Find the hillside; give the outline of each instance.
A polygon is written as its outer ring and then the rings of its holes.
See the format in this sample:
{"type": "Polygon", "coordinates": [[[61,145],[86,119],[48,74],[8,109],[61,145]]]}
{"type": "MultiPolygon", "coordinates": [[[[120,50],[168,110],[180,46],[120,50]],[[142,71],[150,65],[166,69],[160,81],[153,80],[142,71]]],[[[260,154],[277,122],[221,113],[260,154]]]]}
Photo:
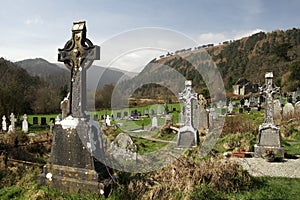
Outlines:
{"type": "Polygon", "coordinates": [[[170,77],[170,71],[172,69],[177,71],[187,79],[193,80],[194,87],[197,92],[207,95],[206,85],[202,77],[191,64],[191,62],[200,69],[209,67],[206,56],[204,56],[203,51],[205,49],[211,57],[220,72],[223,79],[225,88],[227,92],[232,92],[232,86],[242,77],[247,79],[253,83],[258,83],[260,86],[264,81],[264,76],[265,72],[272,71],[274,74],[274,81],[276,85],[280,86],[283,92],[287,92],[294,91],[300,84],[299,76],[300,74],[300,29],[295,28],[287,31],[278,30],[268,33],[261,32],[235,41],[227,41],[217,46],[209,45],[205,45],[200,48],[198,47],[193,50],[183,51],[165,57],[158,60],[155,59],[149,63],[139,75],[130,81],[124,82],[122,88],[128,88],[128,86],[134,84],[142,79],[145,79],[145,75],[156,83],[155,87],[148,85],[140,86],[135,92],[133,96],[140,98],[145,97],[152,98],[154,93],[160,97],[168,87],[168,82],[173,84],[176,79],[172,74],[170,77]],[[157,69],[158,65],[168,66],[169,70],[160,70],[156,71],[154,65],[157,69]],[[163,77],[164,83],[157,81],[159,77],[163,77]],[[164,87],[157,86],[162,84],[164,87]]]}
{"type": "MultiPolygon", "coordinates": [[[[37,58],[33,59],[28,59],[16,62],[17,65],[24,69],[32,76],[37,76],[39,77],[50,85],[55,87],[60,86],[65,84],[69,84],[70,80],[70,72],[64,65],[60,63],[54,64],[47,61],[41,58],[37,58]]],[[[103,67],[92,65],[89,69],[87,75],[89,81],[94,82],[96,81],[99,88],[103,88],[106,85],[113,84],[117,82],[120,78],[125,79],[129,78],[130,75],[133,75],[129,72],[121,71],[117,69],[107,69],[103,67]]]]}

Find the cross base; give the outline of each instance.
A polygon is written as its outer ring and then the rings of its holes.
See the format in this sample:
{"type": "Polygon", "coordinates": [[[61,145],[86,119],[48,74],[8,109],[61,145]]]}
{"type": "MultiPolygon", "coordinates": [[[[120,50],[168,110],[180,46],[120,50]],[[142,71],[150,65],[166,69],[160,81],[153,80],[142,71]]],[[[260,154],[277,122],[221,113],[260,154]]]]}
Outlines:
{"type": "Polygon", "coordinates": [[[48,164],[44,166],[43,173],[39,175],[38,179],[40,185],[47,185],[53,188],[65,191],[65,192],[76,193],[80,192],[100,194],[103,195],[109,193],[109,179],[99,181],[99,174],[94,170],[79,168],[57,165],[48,164]]]}
{"type": "Polygon", "coordinates": [[[177,143],[177,148],[183,148],[196,147],[198,143],[199,140],[198,131],[191,126],[185,126],[181,128],[180,128],[178,132],[177,143]]]}

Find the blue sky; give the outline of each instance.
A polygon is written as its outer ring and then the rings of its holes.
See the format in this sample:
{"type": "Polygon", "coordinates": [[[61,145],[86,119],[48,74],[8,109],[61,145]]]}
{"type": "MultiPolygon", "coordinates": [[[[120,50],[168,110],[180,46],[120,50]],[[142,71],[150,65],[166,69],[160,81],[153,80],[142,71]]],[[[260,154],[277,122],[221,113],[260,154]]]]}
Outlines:
{"type": "MultiPolygon", "coordinates": [[[[60,0],[12,0],[1,2],[0,13],[1,24],[0,35],[0,57],[15,61],[31,58],[42,57],[52,62],[57,62],[57,49],[62,47],[71,36],[72,22],[83,20],[87,21],[88,37],[96,44],[104,47],[117,36],[129,31],[146,27],[154,27],[173,31],[183,35],[192,40],[197,45],[212,43],[217,44],[226,40],[237,39],[261,31],[269,32],[278,29],[299,28],[300,10],[300,1],[296,0],[283,1],[275,0],[197,0],[159,0],[88,0],[84,1],[60,0]]],[[[128,65],[128,71],[137,68],[149,59],[162,54],[163,51],[148,51],[131,53],[114,63],[114,66],[121,65],[128,65]],[[136,62],[127,63],[132,57],[136,57],[136,62]]],[[[111,49],[117,49],[136,42],[135,34],[130,34],[119,43],[111,49]]],[[[167,41],[163,49],[171,51],[180,48],[180,42],[175,46],[167,41]]],[[[149,41],[159,38],[159,34],[152,39],[153,34],[145,34],[145,38],[138,36],[145,40],[150,37],[149,41]]],[[[183,43],[181,48],[185,48],[193,43],[183,43]]],[[[109,54],[104,52],[101,60],[106,60],[103,56],[109,54]]],[[[168,38],[166,35],[160,38],[168,38]]]]}

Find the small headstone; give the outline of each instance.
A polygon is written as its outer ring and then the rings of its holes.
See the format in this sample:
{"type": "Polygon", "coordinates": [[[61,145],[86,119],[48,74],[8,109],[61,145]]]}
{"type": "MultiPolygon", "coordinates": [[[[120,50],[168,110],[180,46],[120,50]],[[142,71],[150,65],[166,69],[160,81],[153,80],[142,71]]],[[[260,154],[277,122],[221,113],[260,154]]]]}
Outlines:
{"type": "Polygon", "coordinates": [[[233,105],[231,101],[228,106],[228,110],[229,114],[232,114],[233,110],[233,105]]]}
{"type": "Polygon", "coordinates": [[[240,100],[240,104],[242,108],[243,107],[245,102],[245,99],[243,98],[240,100]]]}
{"type": "Polygon", "coordinates": [[[28,132],[28,126],[27,115],[25,114],[23,115],[22,130],[25,134],[26,133],[28,132]]]}
{"type": "Polygon", "coordinates": [[[243,114],[244,108],[240,107],[239,109],[239,113],[242,114],[243,114]]]}
{"type": "Polygon", "coordinates": [[[211,109],[210,107],[210,113],[214,121],[215,120],[217,119],[217,115],[215,110],[216,109],[212,107],[211,109]]]}
{"type": "Polygon", "coordinates": [[[54,125],[54,120],[52,119],[51,118],[49,123],[50,131],[49,131],[52,135],[53,131],[53,128],[55,124],[54,125]]]}
{"type": "Polygon", "coordinates": [[[158,121],[156,116],[155,115],[152,119],[151,129],[152,128],[157,128],[158,126],[158,121]]]}
{"type": "Polygon", "coordinates": [[[114,116],[112,113],[111,117],[111,121],[115,121],[114,116]]]}
{"type": "Polygon", "coordinates": [[[151,116],[154,116],[155,114],[155,113],[154,109],[151,109],[151,116]]]}
{"type": "Polygon", "coordinates": [[[114,140],[111,144],[109,152],[111,153],[111,156],[117,160],[126,161],[133,160],[133,161],[137,160],[137,147],[134,143],[130,136],[124,133],[120,133],[114,140]]]}
{"type": "Polygon", "coordinates": [[[220,100],[217,105],[217,108],[220,108],[218,109],[223,108],[223,102],[220,100]]]}
{"type": "Polygon", "coordinates": [[[100,120],[102,120],[100,121],[105,120],[105,115],[101,115],[100,120]]]}
{"type": "Polygon", "coordinates": [[[43,126],[47,125],[46,121],[46,117],[41,117],[41,125],[43,126]]]}
{"type": "Polygon", "coordinates": [[[17,121],[13,113],[11,113],[10,118],[11,125],[11,129],[10,132],[13,131],[15,131],[15,122],[17,121]]]}
{"type": "Polygon", "coordinates": [[[295,112],[295,116],[298,117],[300,117],[300,102],[299,100],[296,104],[295,102],[295,109],[294,107],[295,112]]]}
{"type": "Polygon", "coordinates": [[[157,110],[157,115],[161,115],[162,113],[162,109],[160,105],[158,105],[157,110]]]}
{"type": "Polygon", "coordinates": [[[277,120],[281,120],[282,117],[281,114],[282,109],[280,100],[278,99],[276,100],[274,100],[274,119],[277,120]]]}
{"type": "Polygon", "coordinates": [[[117,112],[117,119],[121,119],[121,112],[117,112]]]}
{"type": "Polygon", "coordinates": [[[105,124],[106,122],[106,126],[111,126],[110,116],[108,114],[106,117],[105,124]]]}
{"type": "Polygon", "coordinates": [[[5,115],[3,115],[2,120],[2,129],[3,131],[7,131],[7,126],[6,119],[5,115]]]}
{"type": "Polygon", "coordinates": [[[250,105],[250,103],[248,99],[246,99],[244,103],[245,108],[246,107],[249,107],[250,105]]]}
{"type": "Polygon", "coordinates": [[[226,115],[226,108],[221,108],[221,115],[224,115],[222,116],[226,115]]]}
{"type": "Polygon", "coordinates": [[[165,124],[172,124],[173,122],[173,116],[171,115],[166,115],[165,120],[165,124]]]}
{"type": "Polygon", "coordinates": [[[286,119],[290,119],[294,117],[294,108],[292,104],[293,103],[286,103],[284,107],[283,108],[283,118],[286,119]]]}
{"type": "Polygon", "coordinates": [[[98,121],[98,115],[96,113],[93,118],[94,121],[98,121]]]}
{"type": "Polygon", "coordinates": [[[38,125],[38,117],[33,117],[33,125],[38,125]]]}
{"type": "Polygon", "coordinates": [[[253,93],[251,93],[249,99],[249,106],[252,107],[257,103],[255,102],[255,100],[256,102],[255,97],[253,93]]]}
{"type": "Polygon", "coordinates": [[[168,106],[167,102],[165,102],[164,109],[164,115],[167,115],[169,112],[168,106]]]}
{"type": "Polygon", "coordinates": [[[124,118],[127,118],[128,116],[128,112],[126,110],[124,113],[124,118]]]}
{"type": "Polygon", "coordinates": [[[146,116],[149,116],[149,110],[147,108],[144,112],[145,117],[146,116]]]}

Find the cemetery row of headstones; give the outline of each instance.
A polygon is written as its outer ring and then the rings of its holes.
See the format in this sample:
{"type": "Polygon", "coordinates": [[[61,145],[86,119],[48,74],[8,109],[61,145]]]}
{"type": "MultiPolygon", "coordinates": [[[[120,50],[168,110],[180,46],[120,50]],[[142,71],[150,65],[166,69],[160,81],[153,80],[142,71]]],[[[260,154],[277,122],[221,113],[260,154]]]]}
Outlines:
{"type": "MultiPolygon", "coordinates": [[[[12,112],[11,115],[9,117],[10,124],[8,127],[7,119],[5,115],[3,115],[2,120],[2,131],[4,132],[8,131],[9,132],[14,132],[16,129],[16,124],[18,120],[12,112]]],[[[28,118],[26,114],[25,115],[24,113],[23,118],[21,125],[22,131],[25,133],[27,133],[29,128],[28,118]]],[[[39,125],[43,126],[47,126],[46,119],[46,117],[41,117],[41,122],[42,123],[38,124],[38,117],[33,117],[33,126],[37,126],[39,125]]],[[[55,120],[54,118],[50,118],[50,122],[49,124],[51,127],[52,128],[54,124],[53,124],[55,120]]]]}

